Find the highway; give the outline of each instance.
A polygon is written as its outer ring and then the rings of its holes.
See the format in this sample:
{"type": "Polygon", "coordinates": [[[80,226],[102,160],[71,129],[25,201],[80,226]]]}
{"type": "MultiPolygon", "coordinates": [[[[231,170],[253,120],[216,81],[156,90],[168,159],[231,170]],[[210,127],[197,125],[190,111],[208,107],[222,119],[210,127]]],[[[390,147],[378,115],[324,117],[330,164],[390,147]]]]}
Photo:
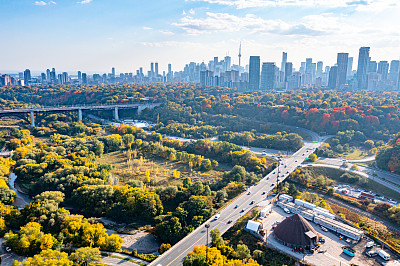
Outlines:
{"type": "Polygon", "coordinates": [[[246,213],[255,206],[260,205],[267,205],[267,195],[275,187],[277,180],[277,175],[279,174],[280,183],[287,178],[289,174],[293,171],[312,153],[322,144],[323,140],[318,136],[315,137],[319,138],[313,142],[307,142],[304,147],[299,150],[283,162],[283,164],[266,176],[256,185],[250,188],[235,200],[219,212],[220,216],[218,220],[214,220],[215,215],[180,241],[169,250],[160,256],[149,265],[160,266],[181,265],[188,252],[192,251],[193,247],[196,245],[209,245],[211,242],[211,237],[209,236],[207,244],[207,231],[205,225],[208,224],[210,225],[208,232],[214,229],[218,228],[222,234],[226,232],[242,215],[246,213]],[[227,221],[231,221],[229,225],[227,221]]]}

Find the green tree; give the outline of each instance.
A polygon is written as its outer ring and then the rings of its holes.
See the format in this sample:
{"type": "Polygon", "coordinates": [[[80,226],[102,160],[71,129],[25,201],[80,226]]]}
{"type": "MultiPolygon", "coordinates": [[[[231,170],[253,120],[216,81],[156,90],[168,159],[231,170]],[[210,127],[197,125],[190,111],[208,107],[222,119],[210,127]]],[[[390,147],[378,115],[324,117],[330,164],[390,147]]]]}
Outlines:
{"type": "Polygon", "coordinates": [[[78,249],[69,256],[69,259],[75,263],[75,264],[82,265],[97,265],[98,263],[102,263],[101,254],[99,248],[96,248],[84,247],[78,249]]]}

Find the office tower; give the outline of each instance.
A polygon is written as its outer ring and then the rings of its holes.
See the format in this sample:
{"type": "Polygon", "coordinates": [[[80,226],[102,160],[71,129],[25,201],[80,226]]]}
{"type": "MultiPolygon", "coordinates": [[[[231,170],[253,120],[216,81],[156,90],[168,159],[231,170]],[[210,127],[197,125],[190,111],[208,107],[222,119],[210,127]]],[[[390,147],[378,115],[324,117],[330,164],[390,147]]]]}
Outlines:
{"type": "Polygon", "coordinates": [[[156,62],[155,65],[155,76],[157,77],[159,73],[158,64],[158,62],[156,62]]]}
{"type": "Polygon", "coordinates": [[[139,68],[140,76],[144,77],[143,76],[143,68],[141,67],[139,68]]]}
{"type": "Polygon", "coordinates": [[[149,77],[153,77],[154,75],[154,64],[155,63],[151,62],[151,68],[149,77]]]}
{"type": "Polygon", "coordinates": [[[82,73],[82,84],[87,84],[87,74],[86,73],[82,73]]]}
{"type": "Polygon", "coordinates": [[[47,69],[46,72],[47,82],[50,83],[51,81],[51,74],[49,73],[51,73],[49,69],[47,69]]]}
{"type": "Polygon", "coordinates": [[[24,72],[24,81],[25,85],[28,85],[26,86],[30,85],[31,79],[31,73],[29,69],[26,69],[24,72]]]}
{"type": "Polygon", "coordinates": [[[52,71],[50,72],[51,82],[53,84],[57,84],[57,76],[55,68],[52,68],[52,71]]]}
{"type": "Polygon", "coordinates": [[[323,69],[323,63],[322,61],[318,61],[317,64],[316,77],[322,77],[323,69]]]}
{"type": "Polygon", "coordinates": [[[230,56],[226,56],[224,59],[225,65],[225,69],[223,70],[227,71],[231,70],[231,58],[230,56]]]}
{"type": "Polygon", "coordinates": [[[218,57],[214,57],[213,66],[214,73],[217,69],[218,61],[218,57]]]}
{"type": "Polygon", "coordinates": [[[393,74],[399,74],[400,70],[400,60],[392,60],[390,66],[390,73],[393,74]]]}
{"type": "Polygon", "coordinates": [[[387,80],[389,68],[389,64],[388,61],[380,61],[378,65],[378,68],[377,73],[380,74],[381,74],[381,79],[383,80],[387,80]]]}
{"type": "Polygon", "coordinates": [[[347,79],[347,75],[348,57],[349,53],[338,53],[337,58],[337,78],[336,87],[339,88],[343,88],[343,87],[346,83],[347,79]]]}
{"type": "Polygon", "coordinates": [[[260,56],[250,56],[249,69],[249,89],[250,91],[254,91],[259,90],[260,86],[260,56]]]}
{"type": "Polygon", "coordinates": [[[283,52],[282,55],[282,59],[281,68],[280,70],[285,73],[285,68],[287,61],[287,52],[283,52]]]}
{"type": "Polygon", "coordinates": [[[301,74],[305,74],[306,62],[301,62],[301,65],[299,71],[301,74]]]}
{"type": "Polygon", "coordinates": [[[284,82],[286,83],[288,80],[288,76],[289,78],[292,74],[293,70],[293,64],[291,62],[287,62],[285,65],[285,71],[284,82]]]}
{"type": "Polygon", "coordinates": [[[43,84],[46,80],[46,74],[45,73],[41,73],[41,80],[43,84]]]}
{"type": "Polygon", "coordinates": [[[115,70],[115,67],[112,68],[112,74],[111,72],[113,78],[114,77],[116,76],[115,70]]]}
{"type": "Polygon", "coordinates": [[[329,73],[328,86],[329,89],[335,89],[337,84],[338,71],[338,67],[336,66],[332,66],[330,69],[329,73]]]}
{"type": "Polygon", "coordinates": [[[80,71],[78,71],[78,81],[81,81],[82,79],[82,72],[80,71]]]}
{"type": "Polygon", "coordinates": [[[312,74],[313,63],[312,62],[312,58],[306,58],[305,69],[305,73],[308,74],[312,74]]]}
{"type": "Polygon", "coordinates": [[[353,69],[353,57],[348,57],[347,72],[347,77],[350,78],[351,78],[353,69]]]}
{"type": "Polygon", "coordinates": [[[170,64],[168,64],[168,73],[169,75],[172,71],[172,65],[170,64]]]}
{"type": "Polygon", "coordinates": [[[367,73],[376,73],[377,71],[377,62],[375,61],[370,61],[368,62],[367,73]]]}
{"type": "Polygon", "coordinates": [[[359,54],[357,72],[357,77],[358,89],[362,89],[363,90],[367,89],[367,70],[369,58],[370,47],[361,47],[359,50],[359,54]]]}
{"type": "Polygon", "coordinates": [[[241,43],[240,41],[239,52],[238,56],[239,60],[239,68],[241,65],[241,55],[242,57],[241,52],[241,43]]]}
{"type": "Polygon", "coordinates": [[[261,84],[260,88],[263,90],[273,90],[275,87],[275,70],[276,68],[275,63],[268,62],[262,64],[261,79],[261,84]]]}

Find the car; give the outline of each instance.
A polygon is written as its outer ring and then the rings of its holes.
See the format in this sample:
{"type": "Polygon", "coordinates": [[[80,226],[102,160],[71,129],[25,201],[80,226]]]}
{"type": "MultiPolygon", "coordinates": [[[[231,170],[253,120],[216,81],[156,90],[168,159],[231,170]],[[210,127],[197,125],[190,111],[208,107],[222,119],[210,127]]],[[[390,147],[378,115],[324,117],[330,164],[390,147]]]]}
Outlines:
{"type": "Polygon", "coordinates": [[[366,248],[372,248],[374,245],[374,241],[369,241],[368,243],[367,241],[366,248]]]}
{"type": "Polygon", "coordinates": [[[251,193],[250,190],[247,194],[248,195],[252,194],[251,193]]]}
{"type": "Polygon", "coordinates": [[[263,155],[267,155],[264,151],[262,154],[263,155]]]}
{"type": "Polygon", "coordinates": [[[228,224],[232,223],[232,220],[230,220],[226,223],[228,224]]]}
{"type": "Polygon", "coordinates": [[[295,162],[298,162],[296,159],[295,162]]]}
{"type": "Polygon", "coordinates": [[[321,226],[321,228],[324,232],[328,232],[328,229],[323,226],[321,226]]]}
{"type": "Polygon", "coordinates": [[[265,195],[266,194],[265,190],[264,193],[263,191],[261,195],[265,195]]]}
{"type": "Polygon", "coordinates": [[[239,206],[240,205],[235,205],[234,209],[237,209],[239,206]]]}
{"type": "Polygon", "coordinates": [[[271,178],[267,177],[267,181],[268,180],[271,178]]]}
{"type": "Polygon", "coordinates": [[[274,185],[274,183],[272,183],[271,186],[272,188],[274,185]]]}
{"type": "Polygon", "coordinates": [[[319,242],[324,243],[325,243],[325,239],[324,238],[320,238],[319,241],[319,242]]]}
{"type": "Polygon", "coordinates": [[[280,182],[280,179],[277,179],[278,182],[280,182]]]}
{"type": "Polygon", "coordinates": [[[273,174],[276,174],[276,172],[273,172],[273,174]]]}
{"type": "Polygon", "coordinates": [[[286,174],[289,174],[289,171],[287,171],[286,174]]]}
{"type": "Polygon", "coordinates": [[[369,257],[373,257],[377,255],[378,255],[378,251],[376,250],[371,250],[367,252],[366,251],[366,255],[369,257]]]}
{"type": "Polygon", "coordinates": [[[7,246],[5,249],[7,252],[11,252],[11,248],[7,246]]]}
{"type": "Polygon", "coordinates": [[[254,201],[251,201],[249,205],[255,204],[254,203],[254,201]]]}
{"type": "Polygon", "coordinates": [[[243,209],[239,212],[242,213],[244,212],[244,209],[243,209]]]}
{"type": "Polygon", "coordinates": [[[218,220],[220,218],[220,214],[217,214],[214,218],[214,220],[218,220]]]}
{"type": "Polygon", "coordinates": [[[289,209],[288,208],[284,208],[284,211],[288,214],[290,214],[291,213],[289,209]]]}

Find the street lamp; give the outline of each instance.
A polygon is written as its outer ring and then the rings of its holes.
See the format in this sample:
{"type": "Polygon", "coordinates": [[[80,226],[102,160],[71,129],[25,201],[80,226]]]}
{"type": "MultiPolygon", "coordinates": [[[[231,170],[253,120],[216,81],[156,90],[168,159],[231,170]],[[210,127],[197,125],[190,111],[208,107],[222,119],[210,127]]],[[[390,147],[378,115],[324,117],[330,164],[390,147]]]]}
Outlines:
{"type": "Polygon", "coordinates": [[[208,230],[210,226],[210,224],[206,224],[205,226],[207,231],[206,240],[206,264],[208,260],[208,234],[209,236],[208,230]]]}

